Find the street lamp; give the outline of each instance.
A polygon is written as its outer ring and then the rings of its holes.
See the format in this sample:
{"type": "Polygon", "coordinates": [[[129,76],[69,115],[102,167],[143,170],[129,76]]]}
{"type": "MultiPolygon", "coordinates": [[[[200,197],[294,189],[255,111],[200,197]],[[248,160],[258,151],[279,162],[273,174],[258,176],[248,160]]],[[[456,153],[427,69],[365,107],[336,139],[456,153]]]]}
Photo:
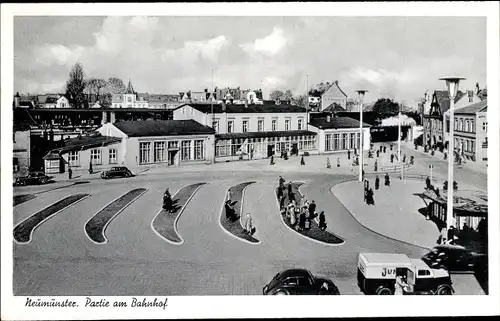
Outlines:
{"type": "Polygon", "coordinates": [[[403,171],[404,163],[402,162],[401,153],[401,106],[399,103],[398,120],[398,159],[401,166],[401,180],[403,180],[403,171]]]}
{"type": "Polygon", "coordinates": [[[444,77],[439,80],[445,80],[447,87],[450,99],[450,117],[448,155],[448,187],[447,204],[446,227],[447,230],[454,225],[453,204],[453,190],[452,186],[454,173],[453,172],[453,165],[454,159],[453,155],[454,149],[454,100],[457,94],[460,80],[467,79],[464,77],[444,77]]]}
{"type": "Polygon", "coordinates": [[[365,93],[369,91],[366,90],[355,90],[358,94],[360,102],[360,122],[359,120],[360,126],[360,148],[359,175],[359,182],[363,182],[363,174],[362,176],[363,170],[363,101],[365,93]]]}

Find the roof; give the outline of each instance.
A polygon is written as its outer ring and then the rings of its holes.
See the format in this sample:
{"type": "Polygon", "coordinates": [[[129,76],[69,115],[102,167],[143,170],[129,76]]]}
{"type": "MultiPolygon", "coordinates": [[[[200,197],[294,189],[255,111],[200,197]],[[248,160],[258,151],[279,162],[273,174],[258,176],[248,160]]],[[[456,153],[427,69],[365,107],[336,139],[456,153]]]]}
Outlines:
{"type": "Polygon", "coordinates": [[[150,120],[144,121],[122,121],[114,123],[114,126],[130,137],[159,136],[185,135],[202,134],[215,134],[215,131],[211,127],[205,126],[193,120],[164,120],[162,121],[150,120]]]}
{"type": "MultiPolygon", "coordinates": [[[[239,105],[231,104],[226,104],[226,112],[229,113],[306,113],[306,109],[298,106],[287,104],[283,104],[277,105],[273,102],[264,101],[263,104],[249,104],[247,108],[244,104],[239,105]]],[[[181,105],[174,110],[176,110],[185,106],[189,106],[203,113],[212,113],[212,104],[213,106],[213,112],[217,114],[223,113],[222,108],[222,104],[198,103],[191,103],[189,104],[181,105]]]]}
{"type": "MultiPolygon", "coordinates": [[[[446,112],[450,107],[450,101],[448,91],[445,91],[437,90],[433,93],[436,95],[436,99],[442,113],[446,112]]],[[[454,100],[456,104],[466,93],[459,91],[458,91],[456,96],[454,100]]]]}
{"type": "Polygon", "coordinates": [[[454,110],[455,115],[456,114],[474,114],[478,112],[480,112],[487,111],[487,100],[485,100],[454,110]]]}
{"type": "Polygon", "coordinates": [[[52,104],[57,102],[58,98],[57,97],[49,96],[51,97],[47,97],[47,99],[45,101],[46,104],[52,104]]]}
{"type": "MultiPolygon", "coordinates": [[[[327,121],[327,117],[323,117],[311,118],[309,124],[320,129],[326,129],[349,128],[359,128],[359,121],[348,117],[330,116],[330,122],[327,121]]],[[[371,125],[363,122],[363,127],[371,127],[371,125]]]]}
{"type": "Polygon", "coordinates": [[[126,90],[126,94],[135,94],[135,92],[131,82],[129,78],[129,80],[128,85],[126,90]]]}
{"type": "Polygon", "coordinates": [[[330,89],[332,89],[336,88],[338,93],[339,91],[343,96],[347,97],[347,93],[346,95],[339,86],[338,83],[338,81],[334,81],[322,94],[322,96],[327,93],[330,89]]]}
{"type": "Polygon", "coordinates": [[[301,276],[309,276],[310,274],[311,273],[307,270],[305,269],[289,269],[279,273],[281,279],[288,278],[286,277],[301,276]]]}
{"type": "Polygon", "coordinates": [[[68,152],[74,150],[79,150],[93,148],[102,146],[106,146],[110,144],[116,143],[121,141],[121,138],[108,136],[103,136],[99,134],[92,135],[87,135],[75,138],[67,139],[63,141],[63,145],[60,147],[52,150],[51,152],[56,152],[63,153],[68,152]]]}
{"type": "Polygon", "coordinates": [[[341,106],[338,103],[334,102],[323,110],[325,112],[332,112],[341,111],[345,111],[345,109],[341,106]]]}
{"type": "Polygon", "coordinates": [[[290,130],[288,131],[274,131],[256,132],[234,133],[220,134],[216,134],[216,139],[228,139],[249,138],[255,138],[274,137],[297,136],[308,136],[317,135],[317,133],[311,131],[303,130],[290,130]]]}
{"type": "MultiPolygon", "coordinates": [[[[53,97],[57,97],[56,95],[46,94],[42,95],[38,95],[37,98],[38,103],[43,104],[45,104],[48,98],[53,97]]],[[[56,99],[57,101],[57,98],[56,99]]]]}

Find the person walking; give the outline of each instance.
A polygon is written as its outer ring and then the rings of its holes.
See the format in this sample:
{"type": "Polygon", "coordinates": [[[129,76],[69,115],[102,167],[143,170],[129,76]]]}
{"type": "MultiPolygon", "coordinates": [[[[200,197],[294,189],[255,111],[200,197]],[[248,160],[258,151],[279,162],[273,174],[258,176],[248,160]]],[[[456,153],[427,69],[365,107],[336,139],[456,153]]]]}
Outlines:
{"type": "Polygon", "coordinates": [[[374,170],[375,172],[378,171],[378,164],[377,159],[374,164],[374,170]]]}
{"type": "Polygon", "coordinates": [[[379,154],[380,152],[378,149],[376,152],[376,157],[379,158],[379,154]]]}
{"type": "Polygon", "coordinates": [[[284,188],[284,185],[285,181],[282,176],[279,176],[279,188],[282,189],[284,188]]]}
{"type": "Polygon", "coordinates": [[[301,156],[301,165],[305,165],[304,156],[301,156]]]}
{"type": "Polygon", "coordinates": [[[383,147],[383,152],[386,153],[386,146],[383,147]]]}
{"type": "Polygon", "coordinates": [[[168,187],[164,193],[163,198],[163,204],[162,208],[165,210],[170,211],[172,206],[172,198],[170,194],[168,187]]]}
{"type": "Polygon", "coordinates": [[[431,183],[430,179],[428,176],[425,181],[426,183],[426,189],[430,189],[431,183]]]}
{"type": "Polygon", "coordinates": [[[377,174],[375,181],[375,189],[378,190],[379,188],[380,180],[378,175],[377,174]]]}
{"type": "Polygon", "coordinates": [[[388,173],[386,173],[385,176],[385,186],[390,186],[390,179],[388,173]]]}
{"type": "Polygon", "coordinates": [[[337,167],[340,167],[340,158],[337,158],[337,167]]]}
{"type": "Polygon", "coordinates": [[[287,187],[288,191],[288,196],[290,200],[291,201],[293,193],[292,192],[292,182],[290,181],[287,187]]]}
{"type": "Polygon", "coordinates": [[[321,230],[324,231],[326,228],[327,227],[326,220],[325,216],[324,211],[320,211],[322,212],[319,215],[319,223],[318,225],[321,230]]]}
{"type": "Polygon", "coordinates": [[[374,200],[374,194],[372,189],[370,188],[367,192],[367,204],[370,205],[375,205],[374,200]]]}
{"type": "Polygon", "coordinates": [[[403,155],[402,163],[406,163],[406,154],[403,155]]]}
{"type": "Polygon", "coordinates": [[[312,200],[312,201],[308,208],[309,213],[309,217],[312,218],[314,218],[314,216],[316,209],[316,205],[314,200],[312,200]]]}
{"type": "Polygon", "coordinates": [[[70,181],[72,178],[72,171],[71,167],[68,167],[68,175],[70,181]]]}
{"type": "Polygon", "coordinates": [[[390,158],[391,163],[395,162],[394,161],[394,154],[391,153],[390,158]]]}
{"type": "Polygon", "coordinates": [[[349,149],[348,151],[348,155],[347,153],[348,159],[349,161],[351,158],[351,153],[349,149]]]}
{"type": "Polygon", "coordinates": [[[329,157],[327,157],[326,164],[326,168],[329,169],[331,168],[331,166],[329,157]]]}
{"type": "Polygon", "coordinates": [[[253,234],[253,221],[251,216],[250,213],[247,213],[246,216],[245,229],[248,234],[253,234]]]}
{"type": "Polygon", "coordinates": [[[275,165],[274,159],[274,155],[271,155],[270,161],[270,165],[275,165]]]}

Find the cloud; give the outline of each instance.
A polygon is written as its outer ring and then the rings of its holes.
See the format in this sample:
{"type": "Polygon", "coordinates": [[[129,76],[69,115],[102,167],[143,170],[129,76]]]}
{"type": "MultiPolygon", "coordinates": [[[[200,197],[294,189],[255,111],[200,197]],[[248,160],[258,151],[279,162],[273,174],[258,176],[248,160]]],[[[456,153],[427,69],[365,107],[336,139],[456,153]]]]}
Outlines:
{"type": "Polygon", "coordinates": [[[35,58],[35,62],[43,66],[49,67],[53,65],[72,65],[77,62],[80,58],[84,54],[85,48],[80,46],[75,46],[71,48],[61,45],[56,45],[46,44],[36,48],[33,51],[33,55],[35,58]]]}
{"type": "Polygon", "coordinates": [[[161,59],[166,62],[173,62],[187,64],[195,63],[201,58],[213,62],[217,61],[220,51],[231,42],[224,36],[222,35],[214,38],[202,41],[189,41],[184,43],[184,46],[178,49],[169,49],[164,52],[161,59]]]}
{"type": "Polygon", "coordinates": [[[242,50],[250,54],[254,54],[256,53],[263,54],[269,56],[273,56],[282,51],[291,40],[292,39],[286,36],[284,30],[278,27],[274,27],[272,33],[264,38],[256,39],[253,43],[249,43],[241,44],[240,47],[242,50]]]}

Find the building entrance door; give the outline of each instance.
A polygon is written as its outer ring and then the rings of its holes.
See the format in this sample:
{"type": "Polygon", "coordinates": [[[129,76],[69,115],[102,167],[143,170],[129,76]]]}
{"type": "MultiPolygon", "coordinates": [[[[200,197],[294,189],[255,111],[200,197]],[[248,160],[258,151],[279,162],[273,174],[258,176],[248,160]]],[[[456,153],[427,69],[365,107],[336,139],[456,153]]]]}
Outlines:
{"type": "Polygon", "coordinates": [[[178,150],[169,150],[168,153],[168,164],[169,166],[176,165],[177,163],[176,156],[178,152],[178,150]]]}

